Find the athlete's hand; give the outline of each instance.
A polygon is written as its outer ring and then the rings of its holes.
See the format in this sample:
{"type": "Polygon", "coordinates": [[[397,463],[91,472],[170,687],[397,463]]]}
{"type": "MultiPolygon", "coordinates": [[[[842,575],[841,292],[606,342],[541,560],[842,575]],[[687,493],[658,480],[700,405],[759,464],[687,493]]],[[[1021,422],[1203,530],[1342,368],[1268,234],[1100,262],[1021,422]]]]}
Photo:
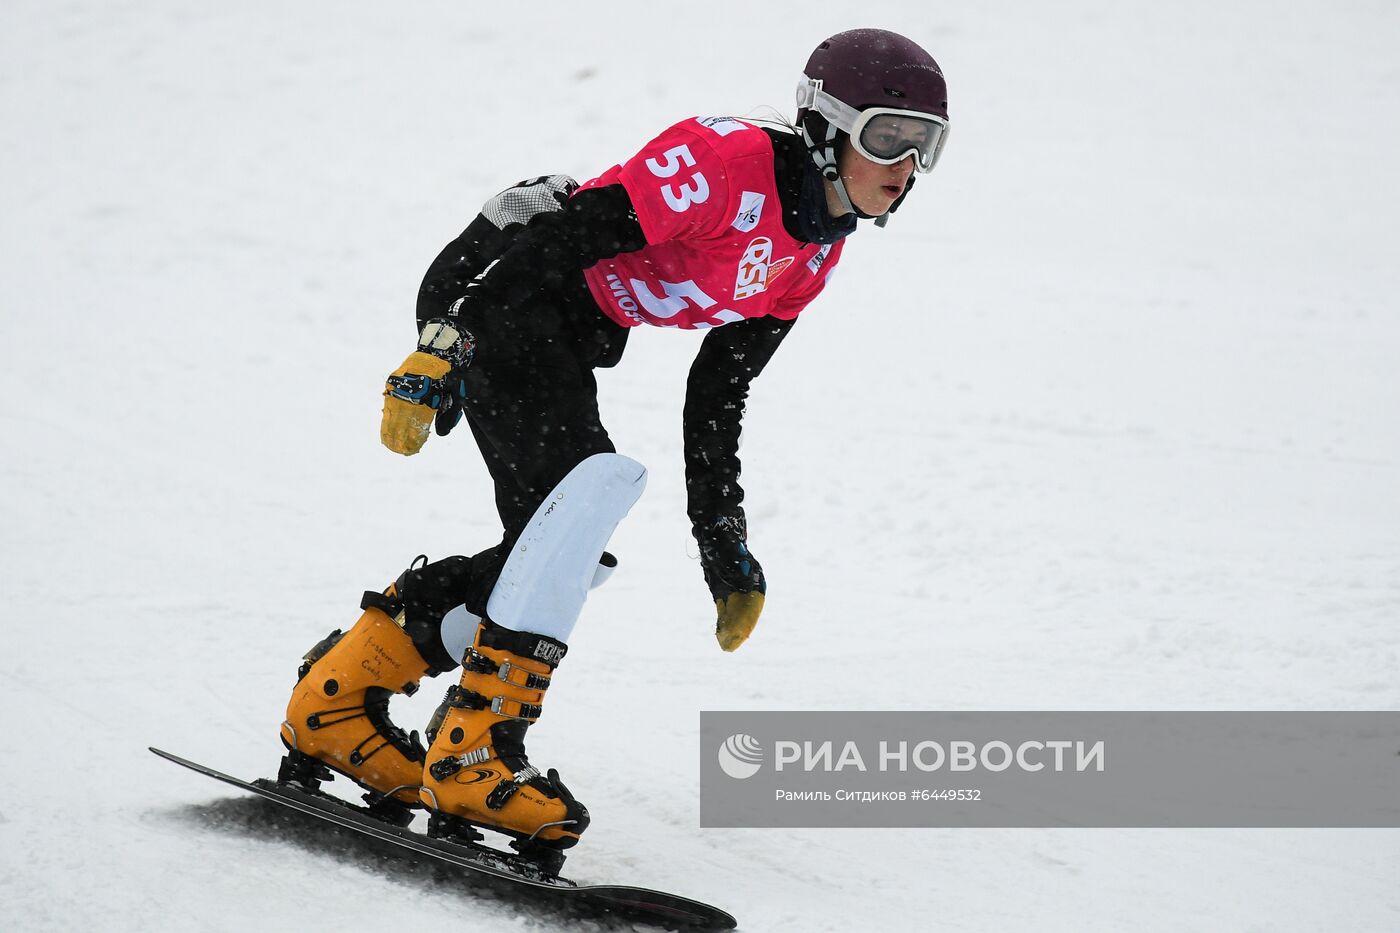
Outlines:
{"type": "Polygon", "coordinates": [[[766,589],[766,579],[760,563],[748,548],[746,541],[746,524],[743,516],[728,516],[707,524],[693,524],[692,531],[699,545],[701,562],[705,580],[715,601],[717,613],[716,637],[723,651],[734,651],[747,639],[754,629],[764,605],[766,589]]]}
{"type": "Polygon", "coordinates": [[[390,450],[408,456],[420,451],[436,418],[439,434],[447,434],[460,417],[462,401],[465,395],[465,382],[461,374],[471,360],[475,345],[470,334],[443,320],[433,320],[426,325],[420,336],[418,348],[386,380],[381,428],[381,441],[390,450]]]}

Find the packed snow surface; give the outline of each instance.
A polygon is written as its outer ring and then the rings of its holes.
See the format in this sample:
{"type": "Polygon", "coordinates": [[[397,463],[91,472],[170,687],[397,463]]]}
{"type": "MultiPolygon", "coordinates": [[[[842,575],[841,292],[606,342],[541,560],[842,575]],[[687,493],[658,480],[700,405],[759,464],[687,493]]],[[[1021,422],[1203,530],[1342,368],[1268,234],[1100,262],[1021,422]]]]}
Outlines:
{"type": "MultiPolygon", "coordinates": [[[[597,175],[683,116],[790,111],[792,90],[809,50],[826,35],[861,24],[897,29],[929,46],[948,74],[953,132],[944,158],[885,230],[861,229],[834,278],[753,390],[742,449],[753,545],[772,581],[758,634],[734,656],[719,651],[684,512],[679,405],[698,334],[641,330],[618,369],[600,374],[603,414],[619,450],[650,466],[650,488],[612,541],[621,570],[591,598],[529,748],[589,803],[595,822],[568,866],[579,879],[652,885],[720,904],[750,931],[949,930],[1400,930],[1400,834],[1393,830],[699,830],[697,712],[706,709],[1395,709],[1400,701],[1400,181],[1399,7],[1389,2],[978,3],[752,4],[175,3],[9,0],[0,9],[0,351],[9,388],[0,398],[6,638],[0,657],[6,762],[0,772],[0,925],[9,930],[617,929],[474,891],[454,875],[356,848],[147,754],[150,743],[251,778],[276,768],[278,727],[302,651],[356,617],[361,590],[383,588],[414,556],[474,552],[497,534],[488,478],[465,431],[406,461],[378,446],[381,380],[411,348],[414,292],[427,262],[493,192],[533,174],[597,175]]],[[[421,729],[447,678],[393,707],[404,725],[421,729]]]]}

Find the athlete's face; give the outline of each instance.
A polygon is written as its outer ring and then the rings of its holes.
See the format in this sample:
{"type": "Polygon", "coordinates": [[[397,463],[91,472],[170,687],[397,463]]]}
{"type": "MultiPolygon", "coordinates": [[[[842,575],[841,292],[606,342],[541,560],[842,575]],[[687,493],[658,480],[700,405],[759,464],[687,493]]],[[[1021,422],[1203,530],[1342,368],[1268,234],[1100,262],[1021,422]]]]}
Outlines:
{"type": "MultiPolygon", "coordinates": [[[[870,161],[855,150],[850,141],[846,139],[838,163],[841,176],[852,203],[863,213],[874,217],[886,213],[904,191],[915,168],[913,155],[895,164],[885,165],[870,161]]],[[[834,217],[846,213],[834,191],[828,185],[828,205],[834,217]]]]}

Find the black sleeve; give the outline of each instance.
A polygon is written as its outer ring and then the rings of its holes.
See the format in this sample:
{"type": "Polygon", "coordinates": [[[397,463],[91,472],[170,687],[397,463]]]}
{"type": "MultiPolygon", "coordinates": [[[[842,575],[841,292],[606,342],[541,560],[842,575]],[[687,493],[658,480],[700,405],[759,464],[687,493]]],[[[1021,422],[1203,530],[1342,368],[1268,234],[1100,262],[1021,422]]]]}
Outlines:
{"type": "Polygon", "coordinates": [[[708,526],[722,516],[743,516],[738,447],[741,425],[750,384],[765,367],[795,322],[766,317],[728,324],[711,331],[704,340],[689,373],[683,419],[688,508],[692,522],[708,526]]]}
{"type": "Polygon", "coordinates": [[[418,314],[420,329],[430,318],[441,316],[461,297],[471,305],[495,313],[510,311],[546,286],[557,287],[567,278],[607,257],[644,248],[646,240],[627,192],[620,184],[582,190],[565,202],[561,210],[537,213],[524,228],[499,230],[481,215],[455,240],[445,248],[430,268],[419,293],[418,314]]]}

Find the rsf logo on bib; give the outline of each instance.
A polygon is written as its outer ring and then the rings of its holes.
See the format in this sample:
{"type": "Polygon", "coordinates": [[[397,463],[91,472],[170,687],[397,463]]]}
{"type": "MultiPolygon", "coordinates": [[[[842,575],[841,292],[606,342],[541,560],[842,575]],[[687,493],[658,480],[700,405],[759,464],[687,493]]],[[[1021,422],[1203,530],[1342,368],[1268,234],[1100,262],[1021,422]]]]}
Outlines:
{"type": "Polygon", "coordinates": [[[751,297],[764,291],[775,278],[785,270],[793,261],[793,257],[788,257],[776,262],[772,262],[773,242],[767,237],[758,237],[750,242],[739,265],[734,292],[734,299],[739,300],[751,297]]]}
{"type": "Polygon", "coordinates": [[[718,754],[718,761],[723,771],[733,779],[746,779],[753,776],[760,769],[763,758],[762,747],[758,740],[747,734],[740,733],[732,735],[721,744],[718,754]]]}

